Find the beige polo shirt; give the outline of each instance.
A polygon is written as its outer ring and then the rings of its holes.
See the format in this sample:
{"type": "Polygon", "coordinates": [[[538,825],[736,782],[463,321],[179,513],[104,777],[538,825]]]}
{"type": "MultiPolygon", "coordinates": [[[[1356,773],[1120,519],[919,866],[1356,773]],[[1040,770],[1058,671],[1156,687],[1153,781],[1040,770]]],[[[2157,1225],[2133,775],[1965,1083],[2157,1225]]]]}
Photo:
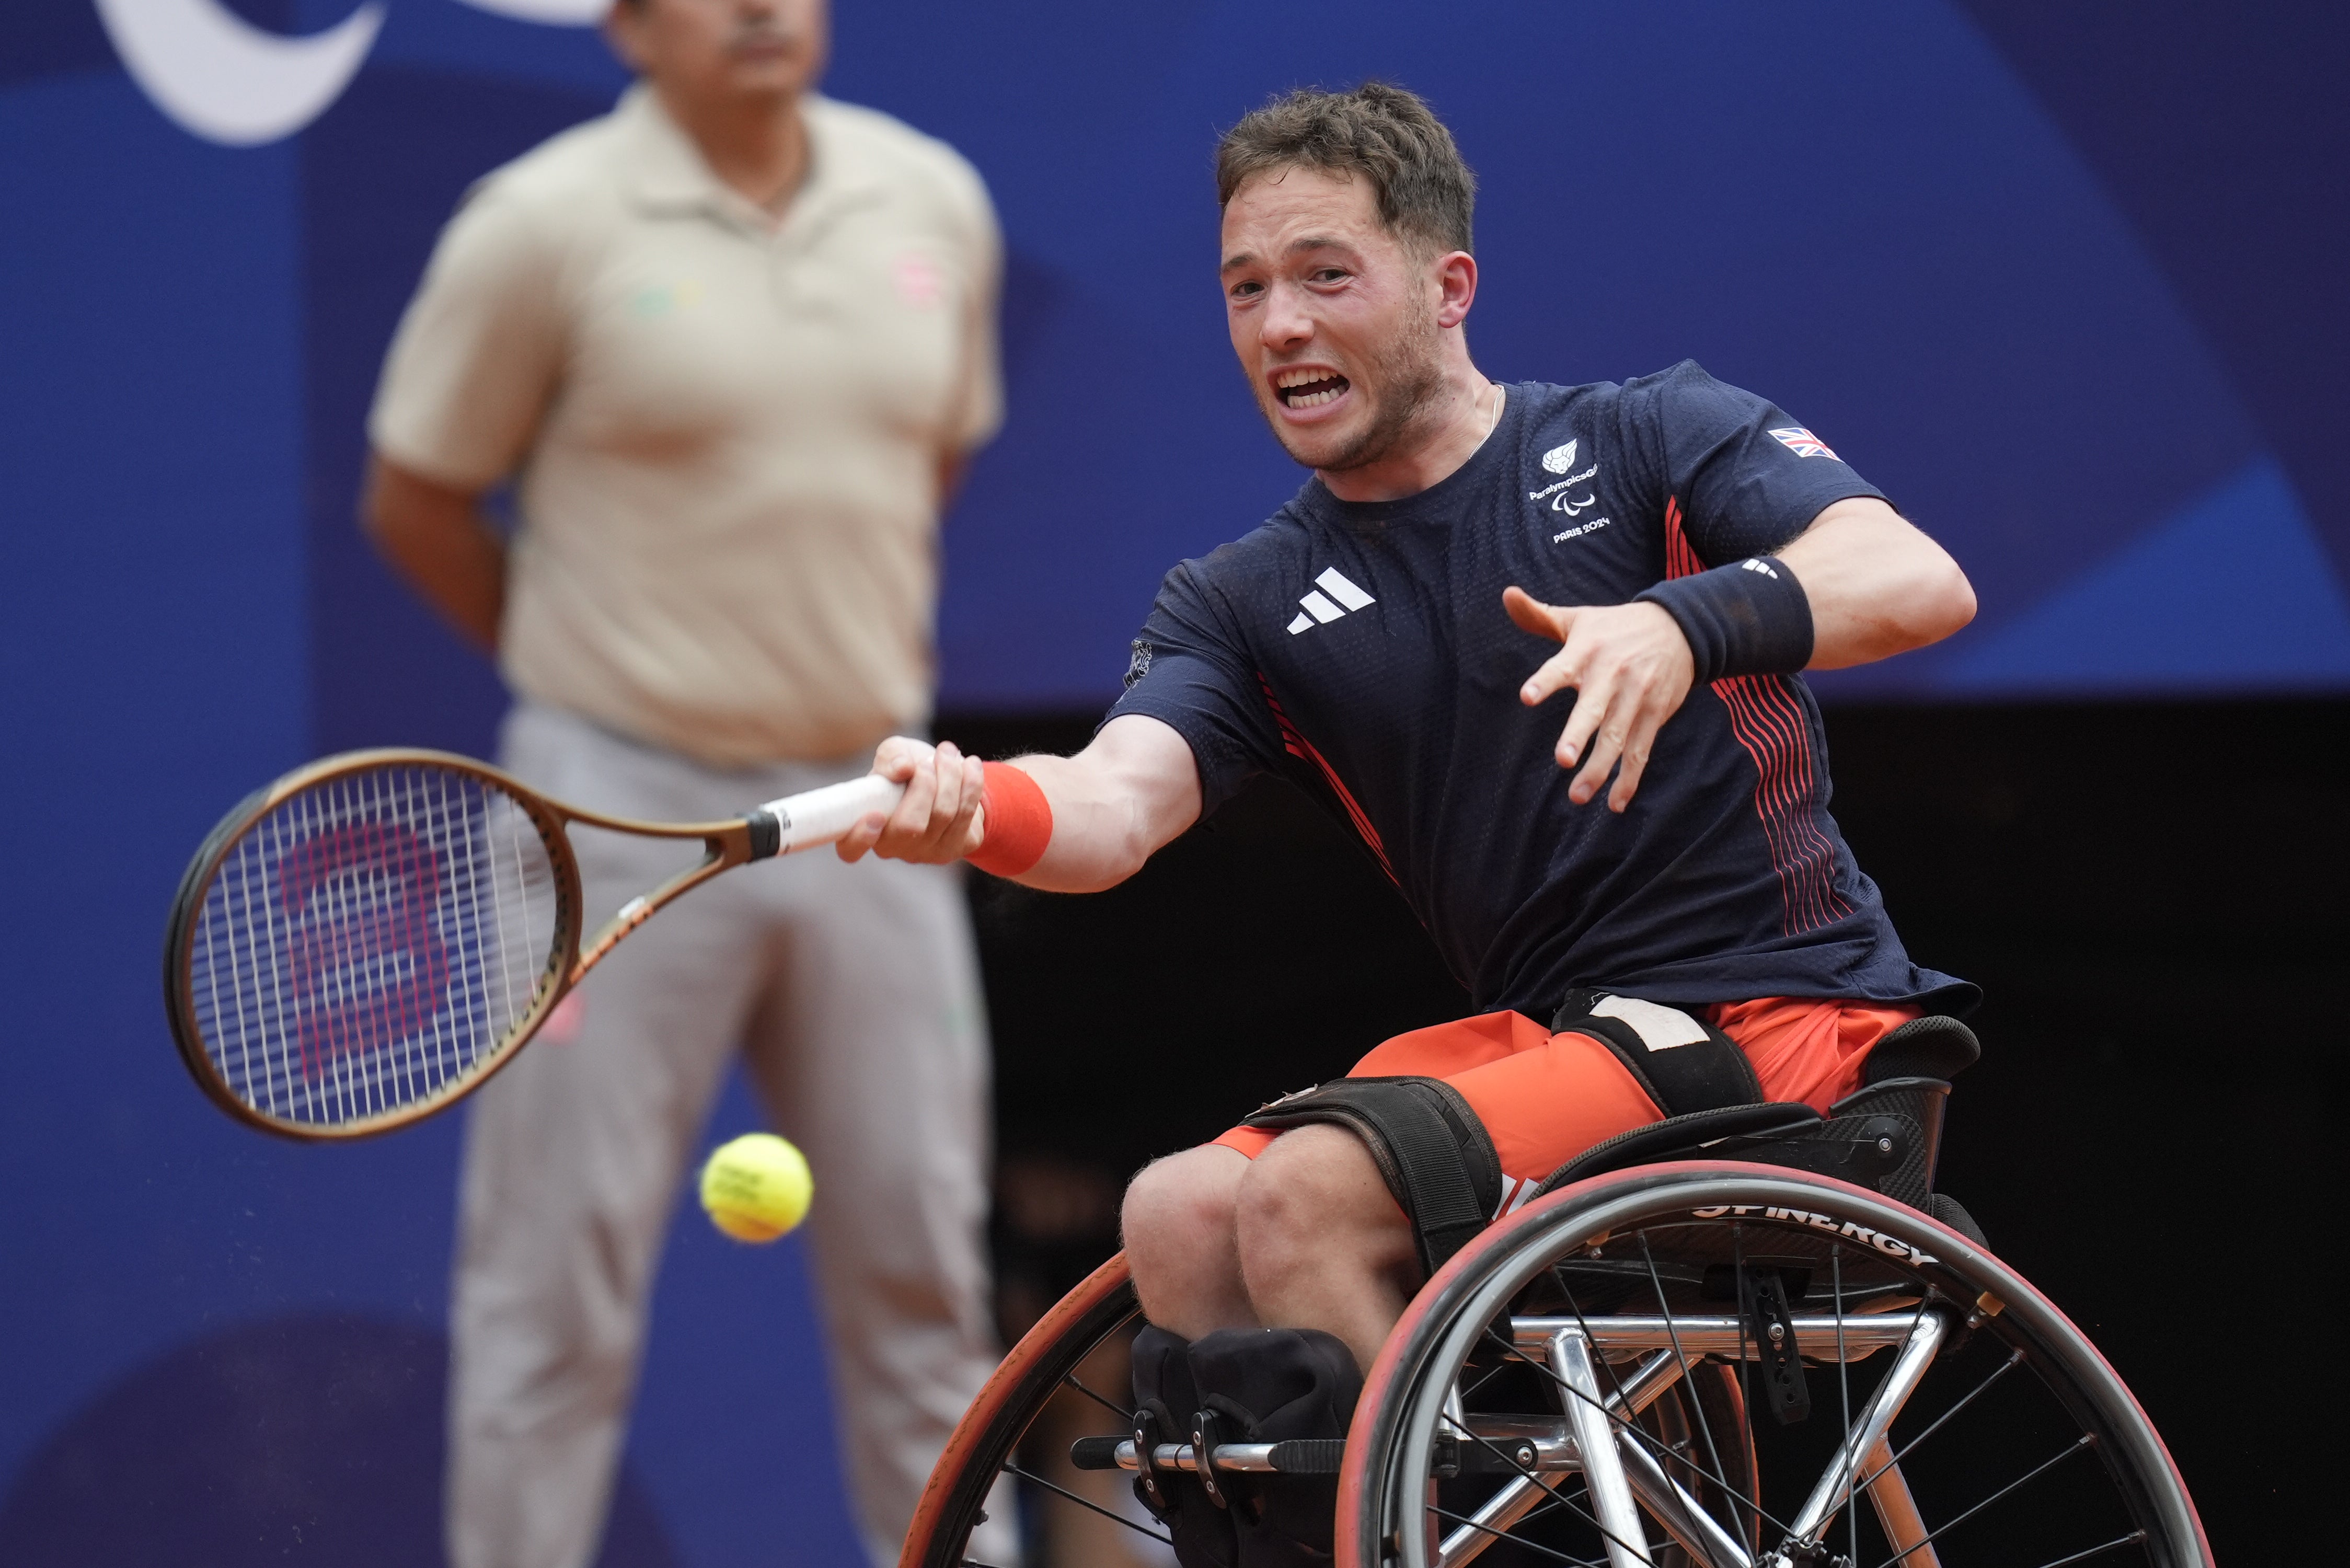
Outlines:
{"type": "Polygon", "coordinates": [[[987,440],[1002,418],[995,321],[1002,244],[982,181],[952,150],[879,112],[812,97],[805,104],[812,167],[779,223],[716,181],[693,145],[640,84],[609,115],[560,135],[480,182],[448,226],[393,342],[369,423],[375,450],[421,476],[468,490],[515,476],[522,524],[512,552],[500,657],[514,691],[716,766],[844,756],[930,717],[940,459],[987,440]]]}

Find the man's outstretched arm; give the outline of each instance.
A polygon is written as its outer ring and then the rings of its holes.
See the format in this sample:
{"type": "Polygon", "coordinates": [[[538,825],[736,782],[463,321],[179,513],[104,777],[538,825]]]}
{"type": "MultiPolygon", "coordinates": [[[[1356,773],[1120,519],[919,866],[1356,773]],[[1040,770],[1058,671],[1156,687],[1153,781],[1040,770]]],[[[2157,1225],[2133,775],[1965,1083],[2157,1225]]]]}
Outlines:
{"type": "MultiPolygon", "coordinates": [[[[1600,607],[1549,607],[1513,587],[1504,593],[1504,608],[1522,628],[1563,643],[1523,685],[1521,701],[1533,707],[1570,687],[1578,693],[1555,753],[1562,769],[1582,765],[1569,790],[1577,805],[1593,800],[1616,769],[1607,804],[1620,813],[1633,798],[1659,729],[1683,703],[1697,670],[1690,642],[1672,615],[1653,601],[1600,607]]],[[[1972,587],[1949,554],[1880,499],[1857,496],[1832,504],[1775,556],[1794,576],[1809,606],[1813,647],[1806,669],[1834,669],[1871,662],[1940,640],[1964,627],[1976,612],[1972,587]]]]}
{"type": "Polygon", "coordinates": [[[1974,592],[1961,569],[1943,548],[1883,501],[1873,497],[1855,497],[1831,504],[1776,556],[1793,570],[1811,606],[1814,648],[1807,670],[1838,669],[1873,662],[1939,641],[1969,625],[1977,611],[1974,592]]]}
{"type": "MultiPolygon", "coordinates": [[[[1142,714],[1125,714],[1110,721],[1086,749],[1073,756],[1029,755],[1009,763],[1035,781],[1050,810],[1050,836],[1040,859],[1014,878],[1026,886],[1060,892],[1097,892],[1127,879],[1156,851],[1198,821],[1202,801],[1198,769],[1190,746],[1170,725],[1142,714]]],[[[853,861],[869,851],[889,858],[939,864],[977,854],[986,842],[983,763],[953,747],[893,736],[878,749],[872,772],[909,785],[896,811],[885,819],[876,813],[837,846],[841,858],[853,861]]]]}

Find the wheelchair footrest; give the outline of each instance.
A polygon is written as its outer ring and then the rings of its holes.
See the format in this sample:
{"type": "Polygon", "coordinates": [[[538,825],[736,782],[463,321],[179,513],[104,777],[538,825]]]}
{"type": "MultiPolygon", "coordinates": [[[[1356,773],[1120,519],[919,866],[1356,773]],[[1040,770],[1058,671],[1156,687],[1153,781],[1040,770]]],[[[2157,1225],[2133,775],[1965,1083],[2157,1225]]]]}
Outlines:
{"type": "MultiPolygon", "coordinates": [[[[1218,1471],[1328,1476],[1338,1474],[1345,1447],[1343,1438],[1312,1438],[1267,1443],[1231,1443],[1217,1445],[1211,1452],[1218,1471]]],[[[1071,1446],[1070,1458],[1073,1467],[1081,1470],[1134,1469],[1138,1468],[1133,1439],[1107,1436],[1079,1438],[1071,1446]]],[[[1159,1469],[1196,1472],[1199,1467],[1193,1444],[1159,1444],[1154,1459],[1159,1469]]]]}

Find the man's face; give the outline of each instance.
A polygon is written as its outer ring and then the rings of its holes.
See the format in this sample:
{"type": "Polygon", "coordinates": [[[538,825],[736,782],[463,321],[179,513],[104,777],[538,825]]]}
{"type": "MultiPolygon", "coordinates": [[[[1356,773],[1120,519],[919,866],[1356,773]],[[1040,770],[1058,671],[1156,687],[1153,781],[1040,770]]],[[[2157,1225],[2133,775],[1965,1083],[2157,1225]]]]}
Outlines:
{"type": "Polygon", "coordinates": [[[807,88],[822,70],[829,43],[826,0],[619,0],[608,18],[608,32],[625,61],[668,92],[691,103],[715,106],[733,99],[794,96],[807,88]]]}
{"type": "Polygon", "coordinates": [[[1249,178],[1236,192],[1223,213],[1222,275],[1232,345],[1273,431],[1295,462],[1331,472],[1365,466],[1394,454],[1415,432],[1418,417],[1441,386],[1435,263],[1388,232],[1379,221],[1371,182],[1301,167],[1249,178]]]}

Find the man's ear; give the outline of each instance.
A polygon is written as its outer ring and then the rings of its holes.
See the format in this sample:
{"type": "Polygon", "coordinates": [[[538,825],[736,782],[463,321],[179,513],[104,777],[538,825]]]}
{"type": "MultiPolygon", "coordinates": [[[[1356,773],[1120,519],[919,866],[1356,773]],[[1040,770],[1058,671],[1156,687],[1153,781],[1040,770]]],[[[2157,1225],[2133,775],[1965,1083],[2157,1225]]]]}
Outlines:
{"type": "Polygon", "coordinates": [[[1436,320],[1440,328],[1453,327],[1464,321],[1473,303],[1478,282],[1477,263],[1468,252],[1455,250],[1439,256],[1435,262],[1435,279],[1440,292],[1436,320]]]}

